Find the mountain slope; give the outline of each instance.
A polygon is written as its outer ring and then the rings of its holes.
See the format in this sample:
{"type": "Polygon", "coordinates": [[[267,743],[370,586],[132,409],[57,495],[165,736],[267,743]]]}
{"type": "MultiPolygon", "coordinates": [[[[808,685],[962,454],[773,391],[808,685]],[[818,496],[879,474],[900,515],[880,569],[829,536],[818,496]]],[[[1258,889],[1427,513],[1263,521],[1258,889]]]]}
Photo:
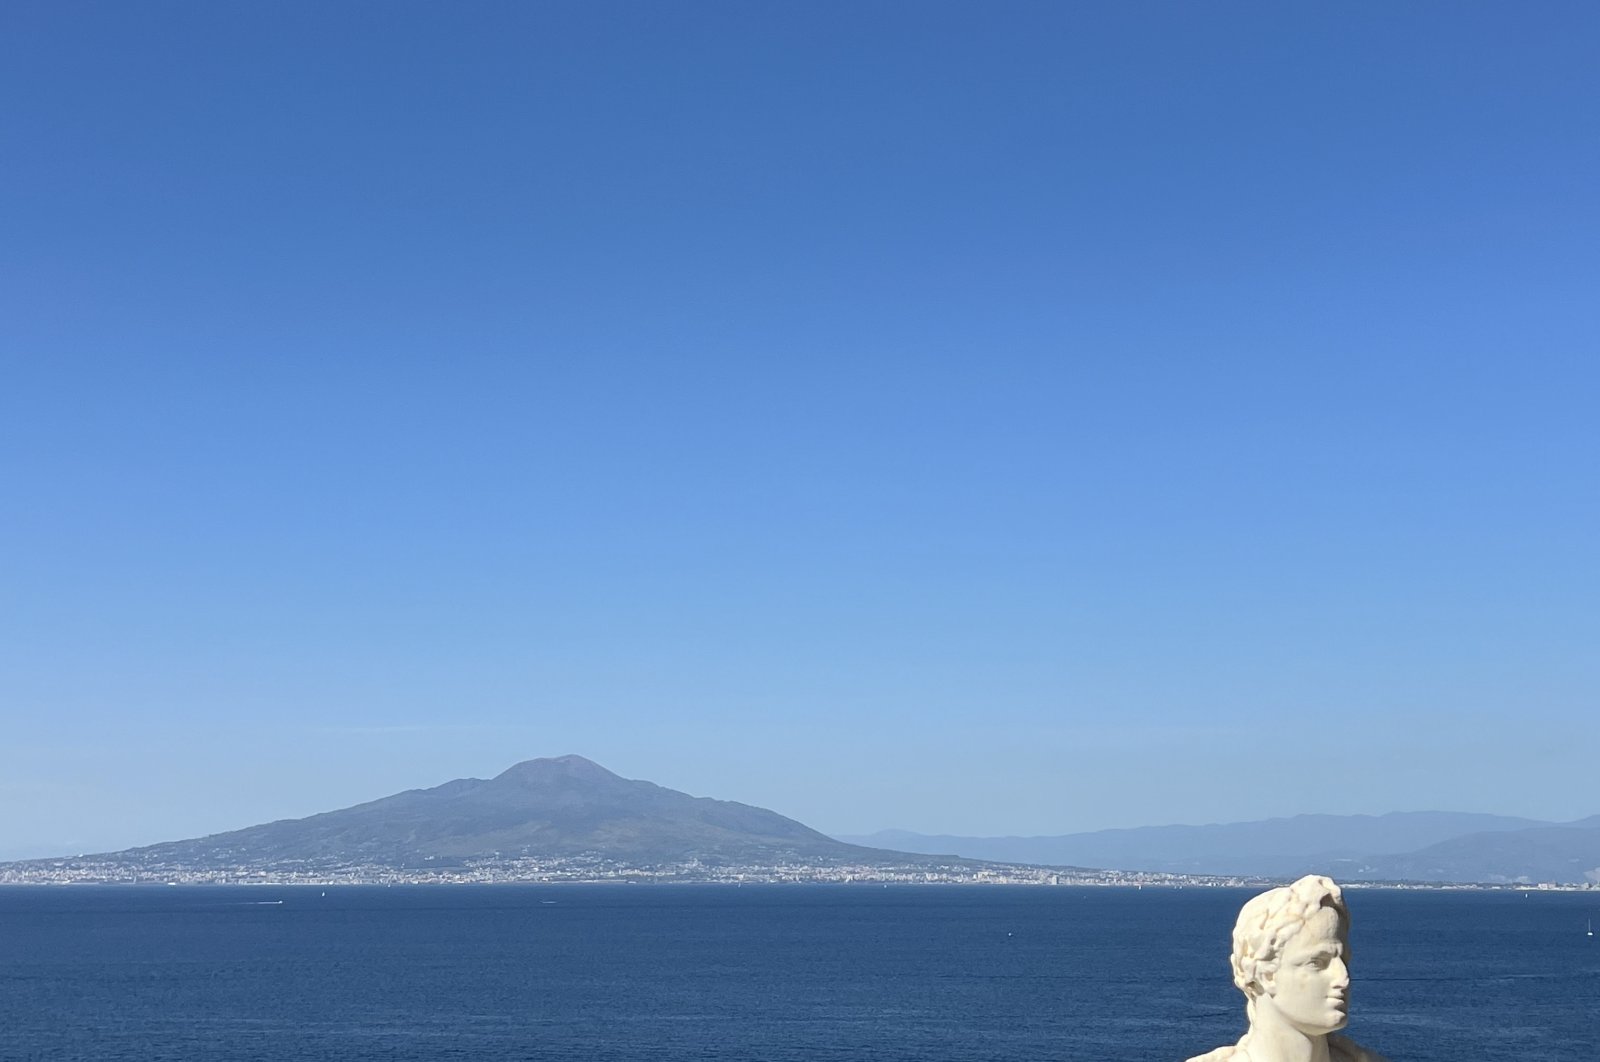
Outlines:
{"type": "Polygon", "coordinates": [[[1498,883],[1554,882],[1571,884],[1600,883],[1600,825],[1586,826],[1579,824],[1548,826],[1508,832],[1480,833],[1454,838],[1412,853],[1374,857],[1353,868],[1347,877],[1380,880],[1455,881],[1498,883]]]}
{"type": "Polygon", "coordinates": [[[398,866],[495,854],[554,857],[593,854],[640,863],[699,860],[726,863],[791,859],[838,860],[884,857],[886,853],[842,843],[772,811],[730,801],[694,797],[644,781],[627,780],[578,755],[521,762],[492,779],[462,779],[300,819],[279,821],[201,838],[148,846],[115,855],[143,861],[202,866],[338,860],[398,866]]]}

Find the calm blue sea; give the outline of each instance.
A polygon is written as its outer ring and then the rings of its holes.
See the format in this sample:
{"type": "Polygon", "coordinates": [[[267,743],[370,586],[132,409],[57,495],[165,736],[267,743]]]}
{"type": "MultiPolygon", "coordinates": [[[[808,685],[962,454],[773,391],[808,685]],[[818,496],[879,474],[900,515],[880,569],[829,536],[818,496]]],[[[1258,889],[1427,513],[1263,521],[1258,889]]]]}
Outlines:
{"type": "MultiPolygon", "coordinates": [[[[1225,964],[1231,920],[1248,891],[896,886],[639,886],[284,887],[0,888],[0,1056],[8,1060],[359,1062],[370,1060],[538,1060],[992,1062],[1174,1060],[1236,1038],[1244,1018],[1225,964]]],[[[1600,938],[1584,936],[1586,918],[1600,919],[1600,895],[1351,891],[1355,985],[1350,1035],[1401,1062],[1595,1062],[1600,1059],[1600,938]]]]}

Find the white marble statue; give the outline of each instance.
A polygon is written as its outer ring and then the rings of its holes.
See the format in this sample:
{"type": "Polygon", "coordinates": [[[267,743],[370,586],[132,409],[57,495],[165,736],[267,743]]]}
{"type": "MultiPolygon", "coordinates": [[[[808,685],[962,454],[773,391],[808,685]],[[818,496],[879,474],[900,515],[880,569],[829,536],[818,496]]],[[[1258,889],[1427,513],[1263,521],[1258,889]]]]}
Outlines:
{"type": "Polygon", "coordinates": [[[1335,1033],[1347,1024],[1349,997],[1349,916],[1338,885],[1326,877],[1312,875],[1253,897],[1243,906],[1234,929],[1231,961],[1234,983],[1245,994],[1249,1029],[1239,1041],[1188,1060],[1192,1062],[1386,1062],[1382,1057],[1335,1033]]]}

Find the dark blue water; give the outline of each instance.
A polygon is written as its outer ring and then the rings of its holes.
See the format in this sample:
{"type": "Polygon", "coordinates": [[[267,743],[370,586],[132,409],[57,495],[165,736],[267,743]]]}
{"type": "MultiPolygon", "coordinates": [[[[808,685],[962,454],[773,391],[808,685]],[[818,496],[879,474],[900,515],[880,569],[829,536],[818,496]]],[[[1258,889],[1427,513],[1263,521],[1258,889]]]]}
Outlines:
{"type": "MultiPolygon", "coordinates": [[[[747,886],[440,886],[401,888],[24,888],[0,889],[0,1056],[8,1060],[272,1060],[362,1062],[373,1060],[688,1060],[992,1062],[1175,1060],[1237,1038],[1244,1018],[1225,963],[1232,918],[1248,892],[987,887],[747,886]]],[[[1349,892],[1353,921],[1353,1037],[1401,1062],[1595,1062],[1600,1059],[1600,939],[1584,936],[1585,918],[1600,915],[1600,896],[1571,894],[1349,892]]]]}

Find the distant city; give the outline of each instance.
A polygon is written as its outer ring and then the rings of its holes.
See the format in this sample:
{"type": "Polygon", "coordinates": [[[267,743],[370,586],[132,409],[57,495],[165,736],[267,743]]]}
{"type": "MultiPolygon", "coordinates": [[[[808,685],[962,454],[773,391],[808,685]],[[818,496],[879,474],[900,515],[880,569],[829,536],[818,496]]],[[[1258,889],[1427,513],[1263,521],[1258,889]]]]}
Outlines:
{"type": "MultiPolygon", "coordinates": [[[[204,867],[139,863],[110,857],[77,857],[0,865],[0,885],[322,885],[429,885],[566,883],[671,884],[845,884],[998,885],[1165,888],[1262,887],[1277,879],[1248,876],[1216,876],[1106,870],[1062,869],[1021,865],[976,866],[964,861],[945,864],[908,863],[707,865],[696,861],[642,867],[598,856],[550,859],[489,857],[434,867],[399,868],[361,863],[285,864],[264,869],[247,865],[204,867]]],[[[1397,882],[1364,884],[1375,887],[1433,890],[1534,888],[1543,891],[1600,891],[1600,884],[1573,885],[1556,883],[1518,884],[1397,882]]]]}

